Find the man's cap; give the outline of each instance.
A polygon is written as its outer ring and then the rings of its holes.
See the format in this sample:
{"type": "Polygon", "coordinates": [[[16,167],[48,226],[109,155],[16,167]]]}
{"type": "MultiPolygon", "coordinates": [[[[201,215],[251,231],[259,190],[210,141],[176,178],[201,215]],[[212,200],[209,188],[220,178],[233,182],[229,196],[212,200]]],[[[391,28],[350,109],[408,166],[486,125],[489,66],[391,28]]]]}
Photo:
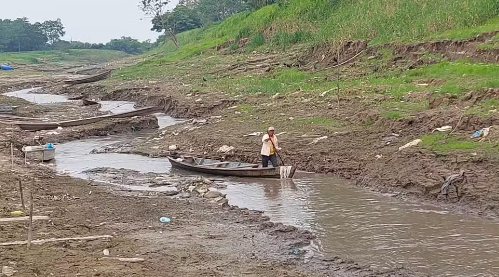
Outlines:
{"type": "Polygon", "coordinates": [[[275,130],[274,127],[270,127],[269,126],[268,131],[274,131],[275,130]]]}

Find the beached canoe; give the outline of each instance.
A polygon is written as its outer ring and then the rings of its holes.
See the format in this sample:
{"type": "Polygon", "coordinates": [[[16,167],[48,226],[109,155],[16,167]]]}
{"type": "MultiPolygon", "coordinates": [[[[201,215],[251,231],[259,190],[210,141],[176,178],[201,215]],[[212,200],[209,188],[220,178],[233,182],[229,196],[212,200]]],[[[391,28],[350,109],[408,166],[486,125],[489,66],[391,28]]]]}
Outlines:
{"type": "MultiPolygon", "coordinates": [[[[256,164],[238,162],[224,161],[188,156],[169,156],[168,158],[173,168],[182,169],[197,172],[215,175],[258,178],[280,178],[280,167],[274,168],[273,167],[263,168],[256,164]]],[[[293,167],[291,174],[287,177],[292,178],[295,170],[293,167]]]]}
{"type": "Polygon", "coordinates": [[[74,80],[69,80],[63,81],[67,84],[73,85],[80,84],[96,82],[108,78],[111,74],[112,71],[107,71],[102,73],[88,77],[74,80]]]}
{"type": "Polygon", "coordinates": [[[99,116],[82,119],[73,120],[57,122],[12,122],[7,124],[13,124],[19,126],[22,130],[32,131],[51,130],[56,129],[60,127],[67,127],[80,126],[94,123],[102,121],[107,119],[118,118],[127,118],[137,116],[143,116],[155,113],[162,111],[163,107],[152,106],[154,107],[147,107],[126,112],[99,116]]]}

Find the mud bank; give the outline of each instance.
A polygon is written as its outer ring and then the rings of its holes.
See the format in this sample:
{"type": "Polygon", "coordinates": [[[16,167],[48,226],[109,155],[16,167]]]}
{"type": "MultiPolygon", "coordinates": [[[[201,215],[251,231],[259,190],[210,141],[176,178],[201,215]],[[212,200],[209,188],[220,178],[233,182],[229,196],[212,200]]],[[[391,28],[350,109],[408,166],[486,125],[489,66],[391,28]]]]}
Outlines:
{"type": "MultiPolygon", "coordinates": [[[[406,270],[374,271],[365,266],[336,257],[326,257],[305,248],[314,236],[310,232],[298,230],[294,227],[271,223],[262,213],[215,203],[210,199],[194,196],[184,200],[168,198],[161,194],[128,193],[114,187],[107,187],[54,174],[42,167],[21,168],[16,166],[14,174],[3,169],[1,186],[6,195],[1,203],[2,216],[8,215],[10,211],[19,209],[20,202],[17,190],[17,176],[21,176],[22,182],[28,185],[34,177],[33,189],[25,189],[34,193],[35,215],[50,216],[50,222],[36,221],[34,225],[34,239],[58,237],[112,235],[110,239],[88,241],[73,241],[35,245],[27,252],[23,246],[3,246],[0,264],[13,268],[19,276],[35,274],[65,276],[70,272],[84,275],[107,274],[152,276],[165,275],[164,265],[167,260],[170,275],[197,276],[208,273],[220,276],[231,276],[235,273],[245,272],[247,276],[265,276],[270,274],[280,276],[419,276],[406,270]],[[139,263],[121,262],[113,258],[139,258],[139,263]],[[172,221],[166,224],[158,221],[161,216],[170,217],[172,221]],[[103,254],[103,249],[109,249],[109,257],[103,254]]],[[[13,223],[1,226],[0,237],[2,241],[26,240],[26,229],[24,223],[13,223]]],[[[207,187],[207,180],[196,183],[207,187]]],[[[195,186],[195,190],[200,190],[201,186],[195,186]]]]}

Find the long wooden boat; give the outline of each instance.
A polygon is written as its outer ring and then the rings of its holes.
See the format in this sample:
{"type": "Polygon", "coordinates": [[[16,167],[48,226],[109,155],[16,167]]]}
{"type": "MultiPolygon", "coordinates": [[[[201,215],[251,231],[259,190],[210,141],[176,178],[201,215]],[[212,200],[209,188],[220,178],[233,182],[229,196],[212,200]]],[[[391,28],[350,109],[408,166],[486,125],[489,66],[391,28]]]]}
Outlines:
{"type": "Polygon", "coordinates": [[[93,117],[82,119],[73,120],[57,122],[38,122],[40,123],[32,122],[14,122],[9,124],[14,124],[18,126],[23,130],[32,131],[51,130],[56,129],[60,127],[67,127],[80,126],[94,123],[113,118],[124,118],[138,116],[142,116],[152,114],[161,111],[163,107],[145,107],[137,110],[114,114],[93,117]]]}
{"type": "Polygon", "coordinates": [[[99,103],[96,101],[85,99],[82,100],[84,106],[98,105],[99,103]]]}
{"type": "Polygon", "coordinates": [[[80,84],[96,82],[108,78],[111,74],[112,71],[110,70],[99,74],[84,78],[72,80],[69,80],[63,81],[67,84],[73,85],[80,84]]]}
{"type": "MultiPolygon", "coordinates": [[[[180,157],[174,156],[167,156],[173,168],[182,169],[197,172],[215,175],[258,178],[280,178],[280,170],[278,166],[277,168],[271,167],[265,168],[261,167],[257,164],[244,163],[240,162],[222,161],[210,159],[205,159],[197,157],[185,156],[180,157]]],[[[293,177],[295,170],[293,167],[289,176],[289,179],[293,177]]]]}

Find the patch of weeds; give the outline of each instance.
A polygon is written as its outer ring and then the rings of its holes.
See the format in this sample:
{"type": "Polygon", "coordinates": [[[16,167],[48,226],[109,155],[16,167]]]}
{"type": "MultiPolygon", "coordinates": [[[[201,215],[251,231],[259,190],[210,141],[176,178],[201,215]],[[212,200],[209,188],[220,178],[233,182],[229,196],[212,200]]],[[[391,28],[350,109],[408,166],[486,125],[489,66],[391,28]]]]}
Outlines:
{"type": "Polygon", "coordinates": [[[265,37],[262,33],[258,33],[250,39],[249,43],[247,45],[247,49],[250,51],[261,46],[265,43],[265,37]]]}
{"type": "Polygon", "coordinates": [[[422,146],[428,148],[437,152],[447,152],[457,150],[493,150],[497,145],[497,143],[488,142],[486,141],[480,142],[476,141],[466,138],[462,138],[455,136],[449,136],[446,134],[436,133],[431,134],[427,134],[422,136],[422,146]]]}
{"type": "Polygon", "coordinates": [[[310,118],[302,118],[296,119],[296,122],[307,125],[322,126],[322,127],[331,128],[339,127],[342,125],[338,121],[332,118],[322,117],[312,117],[310,118]]]}
{"type": "Polygon", "coordinates": [[[253,111],[254,109],[255,108],[251,105],[247,104],[241,104],[243,105],[238,105],[238,111],[242,112],[243,113],[248,113],[253,111]]]}
{"type": "Polygon", "coordinates": [[[402,113],[399,111],[389,111],[384,113],[383,112],[383,116],[387,118],[392,120],[396,120],[402,118],[402,113]]]}
{"type": "Polygon", "coordinates": [[[476,105],[470,108],[466,111],[467,114],[474,115],[486,116],[495,111],[496,113],[499,108],[499,99],[495,98],[490,98],[492,99],[487,99],[482,101],[476,105]]]}

